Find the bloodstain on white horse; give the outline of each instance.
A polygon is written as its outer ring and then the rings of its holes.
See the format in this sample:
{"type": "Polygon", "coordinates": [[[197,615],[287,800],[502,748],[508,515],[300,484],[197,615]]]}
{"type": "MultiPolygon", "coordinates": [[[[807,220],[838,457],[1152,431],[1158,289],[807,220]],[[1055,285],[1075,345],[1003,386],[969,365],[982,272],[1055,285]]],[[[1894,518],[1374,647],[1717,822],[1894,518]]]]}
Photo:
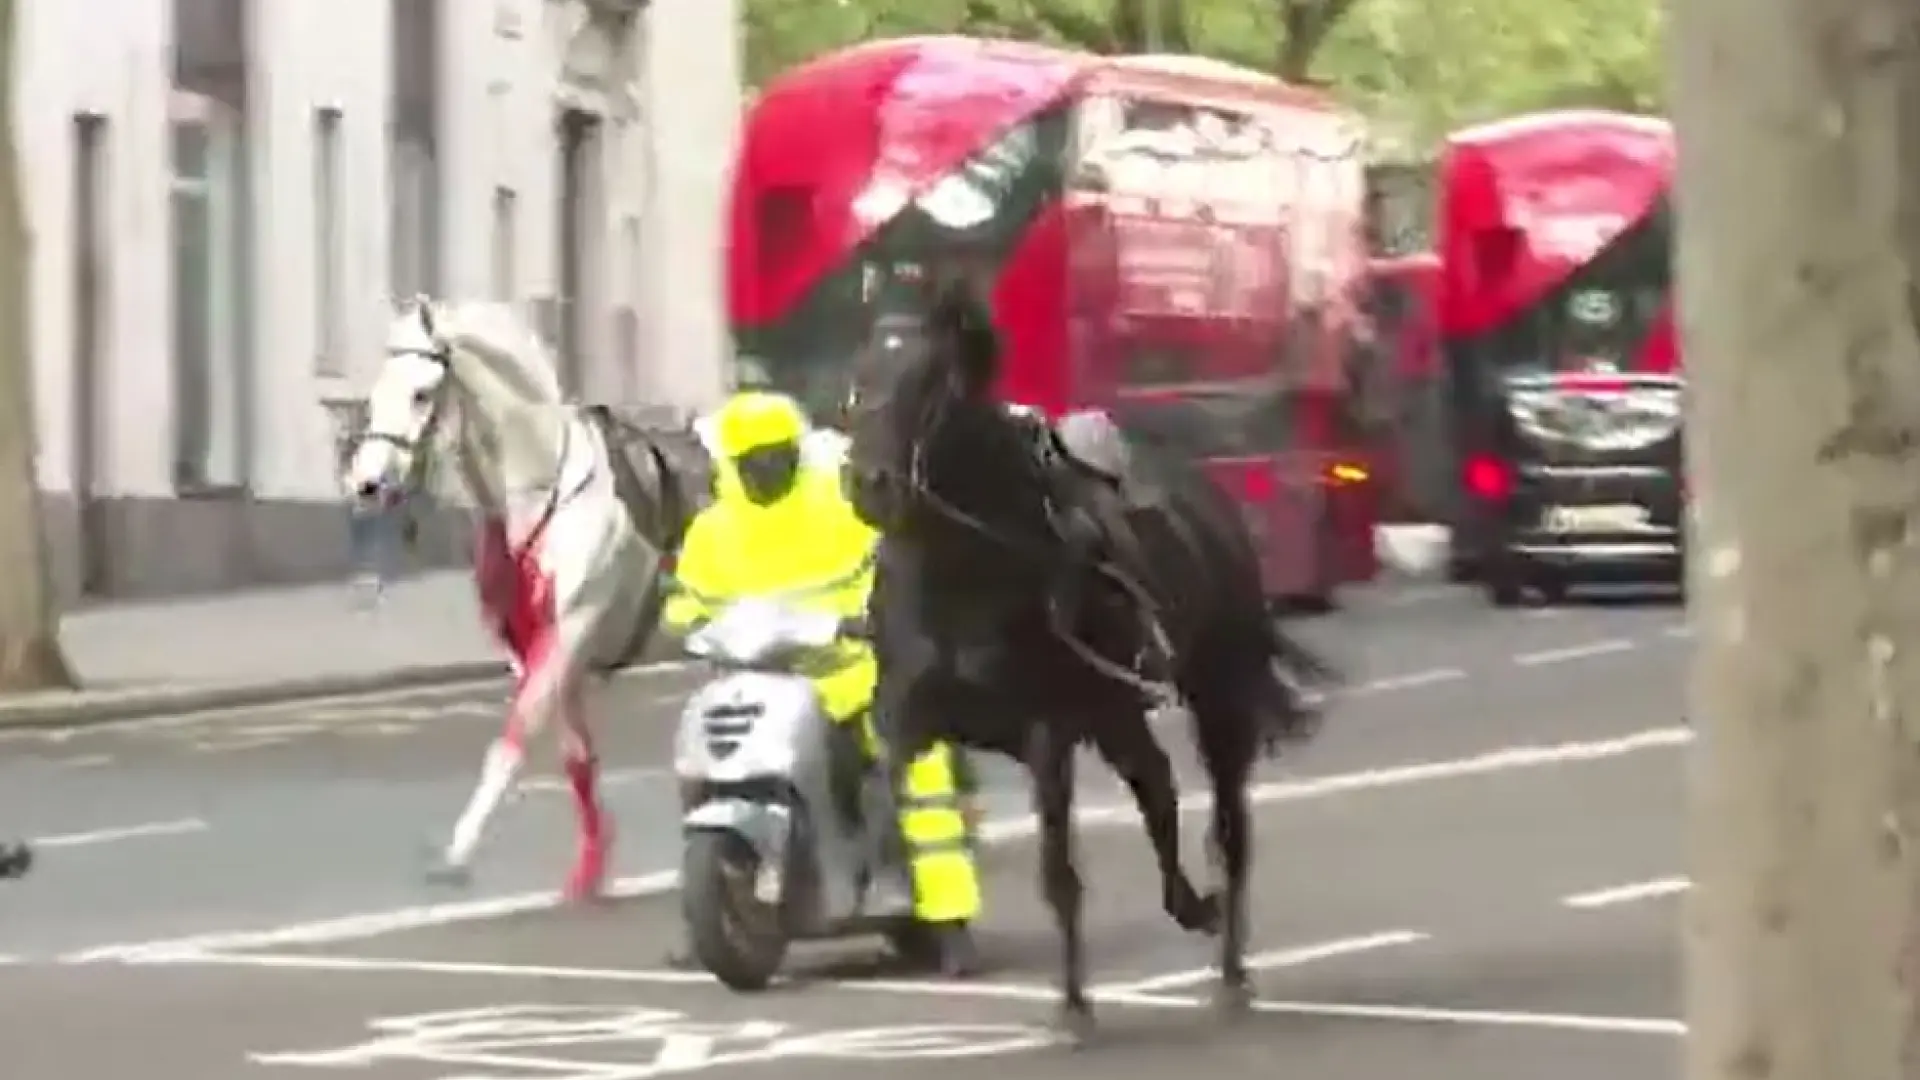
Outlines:
{"type": "Polygon", "coordinates": [[[582,691],[591,671],[626,661],[660,583],[663,552],[639,532],[616,491],[610,449],[600,429],[564,398],[550,353],[512,309],[496,304],[442,304],[420,299],[398,314],[388,333],[386,361],[369,394],[367,425],[350,463],[347,478],[357,498],[370,503],[404,496],[419,484],[429,454],[441,453],[480,518],[473,566],[482,611],[509,654],[516,681],[503,731],[489,749],[476,787],[431,872],[435,881],[464,882],[489,822],[522,775],[529,742],[559,719],[564,769],[577,812],[579,847],[565,890],[571,899],[598,896],[606,875],[612,830],[600,798],[595,742],[582,691]]]}

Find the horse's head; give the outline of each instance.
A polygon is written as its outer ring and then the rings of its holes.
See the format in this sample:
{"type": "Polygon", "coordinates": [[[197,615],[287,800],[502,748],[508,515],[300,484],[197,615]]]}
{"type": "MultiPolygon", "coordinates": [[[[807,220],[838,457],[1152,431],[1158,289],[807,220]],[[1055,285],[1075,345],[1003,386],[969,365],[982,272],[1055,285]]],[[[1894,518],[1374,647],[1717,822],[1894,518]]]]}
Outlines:
{"type": "Polygon", "coordinates": [[[987,307],[967,280],[954,276],[939,286],[925,315],[914,313],[887,314],[877,318],[866,346],[857,354],[847,406],[849,494],[858,513],[868,524],[884,530],[895,523],[922,482],[926,454],[944,425],[959,409],[989,401],[998,372],[998,340],[987,307]]]}
{"type": "Polygon", "coordinates": [[[385,360],[368,394],[367,424],[347,468],[347,482],[357,498],[368,503],[399,494],[412,485],[441,415],[450,383],[453,348],[436,326],[437,311],[424,296],[407,305],[395,318],[388,331],[385,360]]]}

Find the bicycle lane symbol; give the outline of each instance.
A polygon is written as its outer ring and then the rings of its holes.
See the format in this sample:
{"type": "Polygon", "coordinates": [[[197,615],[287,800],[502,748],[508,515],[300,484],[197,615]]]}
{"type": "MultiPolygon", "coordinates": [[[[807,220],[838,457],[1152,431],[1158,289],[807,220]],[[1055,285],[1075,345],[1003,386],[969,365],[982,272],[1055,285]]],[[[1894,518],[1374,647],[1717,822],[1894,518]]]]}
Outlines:
{"type": "Polygon", "coordinates": [[[382,1018],[368,1022],[375,1037],[361,1044],[330,1050],[249,1054],[255,1064],[293,1067],[367,1069],[382,1064],[438,1065],[453,1069],[436,1080],[638,1080],[705,1069],[798,1059],[889,1062],[923,1059],[995,1056],[1032,1051],[1052,1044],[1052,1037],[1039,1029],[1011,1024],[918,1024],[802,1032],[785,1023],[763,1020],[728,1023],[698,1023],[677,1012],[639,1007],[515,1004],[382,1018]]]}

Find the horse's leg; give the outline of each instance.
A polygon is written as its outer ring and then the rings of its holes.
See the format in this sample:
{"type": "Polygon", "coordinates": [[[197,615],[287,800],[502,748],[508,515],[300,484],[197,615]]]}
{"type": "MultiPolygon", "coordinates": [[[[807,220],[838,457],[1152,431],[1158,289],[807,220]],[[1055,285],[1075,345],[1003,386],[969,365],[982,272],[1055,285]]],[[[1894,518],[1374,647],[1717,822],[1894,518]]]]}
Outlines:
{"type": "Polygon", "coordinates": [[[1154,735],[1143,712],[1136,725],[1112,727],[1096,726],[1104,734],[1095,741],[1103,758],[1120,777],[1133,796],[1152,845],[1162,880],[1164,910],[1184,930],[1210,934],[1220,932],[1221,912],[1218,896],[1202,897],[1185,872],[1180,855],[1178,792],[1170,760],[1154,735]]]}
{"type": "Polygon", "coordinates": [[[579,846],[575,864],[567,880],[565,894],[570,901],[598,899],[604,886],[611,833],[599,795],[598,760],[587,708],[585,678],[575,679],[567,691],[561,707],[563,768],[574,800],[579,831],[579,846]]]}
{"type": "Polygon", "coordinates": [[[1094,1024],[1090,1003],[1086,995],[1082,929],[1083,884],[1075,864],[1073,845],[1074,754],[1072,740],[1052,722],[1037,722],[1029,738],[1026,757],[1033,785],[1034,806],[1040,821],[1042,894],[1054,913],[1061,940],[1061,995],[1055,1025],[1077,1045],[1091,1036],[1094,1024]]]}
{"type": "Polygon", "coordinates": [[[1224,878],[1223,931],[1220,935],[1218,965],[1220,976],[1215,1002],[1224,1014],[1237,1015],[1246,1011],[1252,996],[1249,974],[1245,962],[1247,923],[1247,892],[1251,855],[1251,815],[1246,794],[1258,743],[1259,717],[1248,709],[1230,702],[1196,704],[1195,722],[1203,761],[1211,782],[1213,805],[1208,838],[1224,878]]]}
{"type": "Polygon", "coordinates": [[[554,632],[549,628],[519,660],[518,676],[501,734],[489,748],[477,785],[454,827],[440,864],[433,872],[434,878],[451,883],[464,883],[474,853],[495,813],[516,783],[524,766],[528,741],[539,733],[564,697],[571,677],[564,650],[553,648],[554,632]]]}

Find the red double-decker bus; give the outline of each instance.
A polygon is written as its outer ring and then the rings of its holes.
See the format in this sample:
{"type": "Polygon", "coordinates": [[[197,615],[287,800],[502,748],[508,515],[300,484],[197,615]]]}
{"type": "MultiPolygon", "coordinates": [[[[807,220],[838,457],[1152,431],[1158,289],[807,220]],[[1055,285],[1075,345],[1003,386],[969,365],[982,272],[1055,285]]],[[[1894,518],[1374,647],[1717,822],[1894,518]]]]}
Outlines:
{"type": "Polygon", "coordinates": [[[1672,320],[1670,188],[1675,155],[1671,128],[1659,119],[1596,111],[1567,111],[1525,116],[1463,131],[1450,138],[1440,166],[1440,248],[1439,317],[1463,493],[1453,523],[1454,548],[1465,575],[1478,576],[1495,604],[1514,605],[1531,592],[1554,599],[1570,585],[1598,579],[1677,581],[1682,561],[1681,382],[1672,320]]]}
{"type": "Polygon", "coordinates": [[[1451,520],[1447,510],[1458,487],[1457,470],[1452,467],[1452,443],[1437,325],[1437,293],[1441,262],[1432,251],[1373,258],[1370,265],[1370,322],[1375,338],[1376,390],[1373,457],[1385,522],[1434,523],[1451,520]]]}
{"type": "Polygon", "coordinates": [[[750,377],[798,396],[822,422],[835,420],[856,351],[878,309],[917,302],[915,283],[937,267],[959,264],[991,278],[991,303],[1005,343],[1003,397],[1054,415],[1083,406],[1107,408],[1125,428],[1198,457],[1238,499],[1263,547],[1265,583],[1272,597],[1328,605],[1337,585],[1373,575],[1371,475],[1343,421],[1364,267],[1360,133],[1352,118],[1321,97],[1234,66],[1186,57],[1094,57],[1014,42],[934,37],[879,41],[819,58],[776,79],[749,108],[732,196],[728,301],[740,363],[750,377]]]}

